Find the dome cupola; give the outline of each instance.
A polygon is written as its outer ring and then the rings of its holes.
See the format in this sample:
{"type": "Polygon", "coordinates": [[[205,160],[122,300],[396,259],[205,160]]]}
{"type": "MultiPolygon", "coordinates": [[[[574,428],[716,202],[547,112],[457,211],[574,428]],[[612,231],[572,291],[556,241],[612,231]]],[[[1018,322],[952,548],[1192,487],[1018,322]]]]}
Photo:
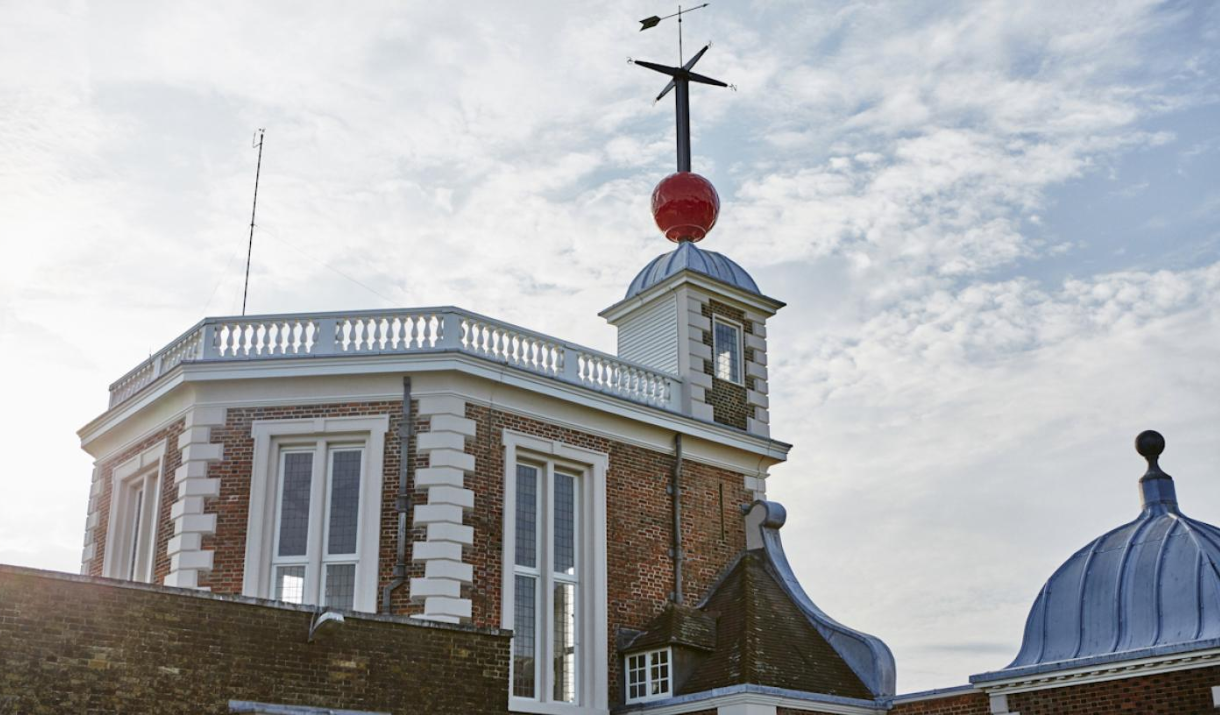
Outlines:
{"type": "Polygon", "coordinates": [[[628,288],[625,299],[634,297],[686,270],[707,276],[730,286],[757,295],[762,294],[752,277],[738,264],[720,253],[700,249],[691,241],[681,241],[674,250],[658,256],[648,263],[635,277],[628,288]]]}
{"type": "Polygon", "coordinates": [[[1022,647],[1015,661],[994,675],[1009,674],[1016,670],[1048,670],[1209,647],[1220,637],[1220,528],[1187,517],[1179,510],[1172,478],[1157,463],[1166,443],[1159,433],[1146,430],[1136,438],[1136,450],[1149,462],[1140,483],[1143,510],[1136,519],[1106,533],[1079,550],[1051,576],[1036,599],[1027,620],[1022,647]]]}

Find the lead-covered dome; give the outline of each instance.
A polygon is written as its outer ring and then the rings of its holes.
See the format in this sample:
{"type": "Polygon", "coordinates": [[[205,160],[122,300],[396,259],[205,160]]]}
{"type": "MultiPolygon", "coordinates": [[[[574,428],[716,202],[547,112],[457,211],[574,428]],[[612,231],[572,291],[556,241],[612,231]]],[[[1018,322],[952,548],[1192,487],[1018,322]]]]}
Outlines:
{"type": "Polygon", "coordinates": [[[682,241],[673,251],[659,256],[654,259],[638,273],[628,288],[625,298],[630,298],[684,270],[688,270],[705,275],[732,286],[748,292],[761,295],[758,286],[746,271],[732,260],[718,253],[699,249],[691,241],[682,241]]]}
{"type": "Polygon", "coordinates": [[[1052,575],[1037,597],[1028,618],[1021,650],[1012,664],[995,676],[1014,669],[1054,669],[1050,664],[1075,665],[1062,661],[1113,660],[1140,656],[1139,650],[1159,652],[1189,650],[1220,638],[1220,529],[1185,516],[1179,511],[1172,478],[1158,467],[1158,458],[1165,445],[1162,436],[1149,430],[1137,437],[1137,450],[1148,459],[1148,470],[1140,481],[1144,507],[1138,518],[1099,537],[1077,552],[1052,575]]]}

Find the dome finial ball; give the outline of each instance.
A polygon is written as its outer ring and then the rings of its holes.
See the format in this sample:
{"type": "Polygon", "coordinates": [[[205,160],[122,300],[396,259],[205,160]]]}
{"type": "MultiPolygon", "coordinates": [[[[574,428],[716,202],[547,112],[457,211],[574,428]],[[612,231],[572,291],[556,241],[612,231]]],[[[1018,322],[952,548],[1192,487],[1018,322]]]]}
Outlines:
{"type": "Polygon", "coordinates": [[[652,214],[657,225],[670,241],[677,243],[685,241],[696,242],[704,238],[716,223],[719,209],[719,197],[714,187],[706,178],[691,172],[678,172],[668,176],[659,183],[652,194],[652,214]]]}
{"type": "Polygon", "coordinates": [[[1153,430],[1147,430],[1142,432],[1136,437],[1135,444],[1136,449],[1139,454],[1147,459],[1154,459],[1160,456],[1164,450],[1165,446],[1165,441],[1163,437],[1160,433],[1153,430]]]}

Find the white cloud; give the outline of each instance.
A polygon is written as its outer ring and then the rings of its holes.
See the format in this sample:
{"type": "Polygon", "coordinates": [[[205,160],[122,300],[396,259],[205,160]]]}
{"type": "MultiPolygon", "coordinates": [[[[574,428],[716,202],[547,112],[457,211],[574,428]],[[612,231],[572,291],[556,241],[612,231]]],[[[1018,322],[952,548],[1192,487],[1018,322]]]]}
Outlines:
{"type": "MultiPolygon", "coordinates": [[[[1189,218],[1211,234],[1186,236],[1156,265],[1096,270],[1083,260],[1094,197],[1070,193],[1084,177],[1114,175],[1106,190],[1150,184],[1126,198],[1158,214],[1156,180],[1123,176],[1120,161],[1134,152],[1168,151],[1185,175],[1207,177],[1215,143],[1191,132],[1200,111],[1213,120],[1216,13],[1143,1],[1017,4],[997,1],[953,4],[779,3],[711,7],[687,26],[687,48],[716,39],[700,69],[738,85],[738,93],[699,87],[694,98],[696,167],[716,180],[725,204],[720,224],[704,245],[747,265],[766,291],[790,302],[772,329],[774,434],[797,444],[792,463],[776,471],[772,489],[792,514],[787,539],[813,597],[844,622],[873,630],[896,646],[902,688],[950,685],[1015,653],[1023,611],[1041,581],[1078,544],[1129,515],[1138,470],[1124,442],[1145,426],[1164,428],[1183,494],[1216,496],[1201,476],[1214,467],[1217,276],[1207,198],[1189,218]]],[[[0,432],[15,455],[0,505],[0,560],[72,570],[77,559],[90,464],[75,448],[73,431],[103,408],[106,385],[201,316],[239,310],[254,154],[246,141],[254,127],[268,127],[251,282],[251,310],[265,312],[452,303],[608,350],[614,340],[595,312],[617,299],[645,260],[667,249],[647,214],[651,188],[671,168],[673,119],[669,103],[651,104],[661,78],[626,64],[626,57],[672,59],[672,28],[635,33],[635,20],[656,11],[648,5],[362,4],[337,13],[325,5],[216,3],[194,6],[49,4],[10,9],[0,29],[0,240],[10,260],[0,261],[0,369],[10,377],[0,432]]]]}

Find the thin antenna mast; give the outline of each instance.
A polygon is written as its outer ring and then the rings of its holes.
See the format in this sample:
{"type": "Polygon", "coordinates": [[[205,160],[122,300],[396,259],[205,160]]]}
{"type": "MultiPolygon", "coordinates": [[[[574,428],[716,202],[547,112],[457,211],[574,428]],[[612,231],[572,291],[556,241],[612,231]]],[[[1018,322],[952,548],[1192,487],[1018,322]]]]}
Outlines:
{"type": "Polygon", "coordinates": [[[258,150],[258,158],[256,168],[256,177],[254,187],[253,201],[245,276],[245,282],[243,290],[242,317],[246,314],[249,278],[251,262],[253,235],[255,224],[259,179],[261,172],[261,159],[265,129],[261,128],[257,130],[257,144],[252,144],[252,148],[256,146],[258,150]]]}

